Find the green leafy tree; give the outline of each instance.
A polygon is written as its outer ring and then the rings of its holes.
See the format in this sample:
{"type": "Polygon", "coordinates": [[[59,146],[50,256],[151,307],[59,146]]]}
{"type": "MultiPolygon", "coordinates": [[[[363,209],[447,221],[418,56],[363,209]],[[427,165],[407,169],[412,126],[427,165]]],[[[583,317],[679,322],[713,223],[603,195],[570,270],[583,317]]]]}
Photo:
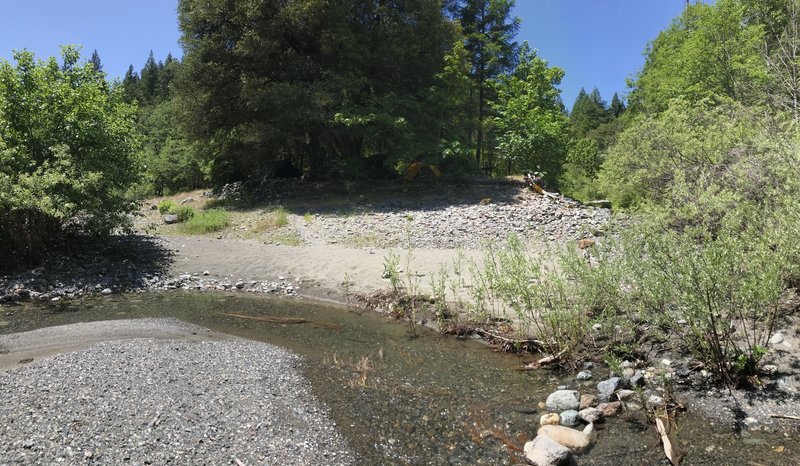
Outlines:
{"type": "Polygon", "coordinates": [[[684,97],[696,101],[706,98],[715,100],[730,99],[747,104],[763,102],[766,72],[761,50],[764,40],[763,27],[748,20],[748,9],[742,0],[721,0],[712,5],[701,3],[689,5],[667,30],[660,33],[647,50],[645,65],[632,84],[634,88],[629,97],[633,105],[644,111],[659,112],[665,110],[673,98],[684,97]]]}
{"type": "Polygon", "coordinates": [[[0,253],[9,261],[3,261],[4,266],[35,257],[46,246],[56,240],[63,231],[104,235],[127,223],[127,215],[134,207],[124,196],[126,189],[133,183],[137,172],[135,162],[138,144],[133,125],[135,108],[124,103],[119,89],[109,89],[102,76],[91,62],[79,64],[79,51],[72,47],[64,47],[62,51],[63,63],[61,67],[54,57],[44,61],[35,61],[32,53],[24,51],[13,54],[16,64],[0,61],[0,253]]]}
{"type": "Polygon", "coordinates": [[[551,67],[525,43],[521,48],[516,69],[512,73],[503,75],[499,78],[495,87],[497,98],[492,103],[492,109],[496,116],[493,121],[497,136],[499,157],[505,163],[507,172],[512,173],[518,170],[542,172],[550,183],[554,183],[561,170],[566,154],[569,137],[568,121],[561,109],[559,97],[560,92],[557,87],[564,75],[564,71],[556,67],[551,67]]]}

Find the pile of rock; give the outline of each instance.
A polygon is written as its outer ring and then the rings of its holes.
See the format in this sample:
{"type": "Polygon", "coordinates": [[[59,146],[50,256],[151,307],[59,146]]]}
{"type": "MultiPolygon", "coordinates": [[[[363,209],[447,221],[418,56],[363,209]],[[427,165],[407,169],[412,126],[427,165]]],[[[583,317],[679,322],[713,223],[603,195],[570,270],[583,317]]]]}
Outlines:
{"type": "MultiPolygon", "coordinates": [[[[560,386],[548,396],[544,404],[548,412],[540,417],[540,427],[536,437],[525,445],[524,450],[527,459],[533,464],[539,466],[550,466],[563,463],[573,455],[585,452],[595,442],[597,435],[594,424],[619,414],[625,410],[640,410],[643,402],[649,410],[663,403],[663,399],[652,391],[646,389],[646,380],[651,378],[652,374],[634,368],[634,364],[626,361],[621,368],[621,376],[613,376],[596,384],[596,393],[581,393],[566,386],[560,386]]],[[[576,377],[577,382],[587,386],[592,376],[590,362],[576,377]]]]}

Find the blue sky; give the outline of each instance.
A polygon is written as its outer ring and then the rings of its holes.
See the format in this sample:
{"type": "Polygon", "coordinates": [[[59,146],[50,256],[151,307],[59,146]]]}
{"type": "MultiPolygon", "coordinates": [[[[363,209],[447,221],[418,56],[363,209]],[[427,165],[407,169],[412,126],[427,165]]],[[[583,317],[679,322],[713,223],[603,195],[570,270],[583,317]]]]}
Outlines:
{"type": "MultiPolygon", "coordinates": [[[[625,93],[625,80],[643,65],[643,52],[648,42],[657,36],[683,8],[684,0],[518,0],[515,12],[523,21],[517,41],[527,40],[552,65],[562,67],[567,72],[562,85],[564,103],[570,108],[580,88],[598,87],[603,97],[609,102],[614,92],[625,93]]],[[[131,63],[138,72],[152,49],[157,60],[161,60],[170,52],[176,56],[181,56],[176,14],[177,1],[161,0],[117,1],[113,0],[4,0],[0,17],[0,58],[11,59],[13,49],[27,48],[41,58],[58,54],[60,44],[80,44],[87,59],[96,48],[109,76],[122,76],[131,63]]]]}

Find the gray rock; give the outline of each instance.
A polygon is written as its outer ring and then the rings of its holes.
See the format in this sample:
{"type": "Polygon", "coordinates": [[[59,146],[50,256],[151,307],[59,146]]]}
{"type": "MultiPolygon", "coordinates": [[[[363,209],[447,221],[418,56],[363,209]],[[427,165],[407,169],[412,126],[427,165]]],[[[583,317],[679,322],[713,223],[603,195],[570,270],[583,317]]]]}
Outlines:
{"type": "Polygon", "coordinates": [[[611,396],[621,385],[622,379],[618,377],[612,377],[609,379],[601,382],[597,384],[599,394],[598,398],[602,401],[609,401],[611,396]]]}
{"type": "Polygon", "coordinates": [[[582,410],[578,413],[578,417],[582,420],[587,423],[594,423],[598,421],[602,418],[602,413],[599,409],[590,407],[582,410]]]}
{"type": "Polygon", "coordinates": [[[634,375],[630,378],[629,382],[632,387],[641,387],[645,385],[645,379],[643,371],[637,370],[634,375]]]}
{"type": "Polygon", "coordinates": [[[573,410],[578,408],[580,404],[580,396],[578,392],[573,390],[557,390],[549,395],[546,401],[546,406],[549,411],[560,412],[568,410],[573,410]]]}
{"type": "Polygon", "coordinates": [[[589,370],[585,370],[580,372],[579,372],[576,377],[577,380],[582,381],[588,380],[592,378],[592,372],[589,370]]]}
{"type": "Polygon", "coordinates": [[[572,410],[567,410],[560,413],[559,418],[559,424],[563,426],[572,427],[578,425],[578,418],[579,412],[576,410],[570,409],[572,410]]]}
{"type": "Polygon", "coordinates": [[[583,363],[583,367],[581,368],[585,371],[588,371],[594,368],[594,363],[590,361],[588,361],[583,363]]]}
{"type": "Polygon", "coordinates": [[[192,202],[194,202],[195,199],[192,197],[188,197],[184,199],[179,203],[182,205],[192,202]]]}
{"type": "Polygon", "coordinates": [[[525,456],[534,466],[555,466],[563,463],[570,458],[571,454],[570,450],[566,447],[543,435],[540,435],[535,438],[524,445],[524,450],[525,456]]]}
{"type": "Polygon", "coordinates": [[[112,294],[112,290],[109,288],[104,288],[101,292],[102,295],[108,295],[112,294]]]}
{"type": "Polygon", "coordinates": [[[784,341],[784,337],[782,333],[778,332],[777,332],[769,339],[769,343],[772,345],[777,345],[783,342],[784,341]]]}
{"type": "Polygon", "coordinates": [[[650,409],[652,409],[663,405],[664,401],[662,397],[655,395],[650,395],[647,400],[646,402],[646,406],[650,409]]]}
{"type": "Polygon", "coordinates": [[[164,224],[173,224],[178,223],[178,216],[174,214],[168,214],[163,217],[164,224]]]}
{"type": "Polygon", "coordinates": [[[635,374],[635,370],[631,367],[627,367],[623,369],[622,370],[622,378],[626,381],[630,380],[633,376],[635,374]]]}

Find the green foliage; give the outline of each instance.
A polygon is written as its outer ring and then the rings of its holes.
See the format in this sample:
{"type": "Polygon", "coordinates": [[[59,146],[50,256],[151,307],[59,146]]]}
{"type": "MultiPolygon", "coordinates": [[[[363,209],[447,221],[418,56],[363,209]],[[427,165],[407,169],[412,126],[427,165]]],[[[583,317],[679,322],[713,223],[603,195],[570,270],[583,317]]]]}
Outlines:
{"type": "Polygon", "coordinates": [[[243,2],[182,0],[178,9],[185,55],[175,83],[184,133],[196,156],[207,163],[212,180],[217,184],[243,179],[262,170],[276,159],[291,159],[299,166],[308,166],[311,178],[339,172],[347,176],[358,173],[363,159],[375,155],[387,155],[386,167],[394,167],[398,160],[411,161],[440,154],[442,140],[450,140],[440,123],[444,106],[431,105],[433,92],[446,92],[437,76],[443,71],[444,55],[456,40],[456,29],[442,16],[439,2],[402,0],[397,2],[324,2],[319,0],[243,2]]]}
{"type": "Polygon", "coordinates": [[[203,210],[199,212],[180,225],[180,231],[185,234],[203,234],[215,232],[222,230],[228,227],[230,223],[230,215],[227,211],[220,209],[212,209],[208,210],[203,210]]]}
{"type": "Polygon", "coordinates": [[[505,162],[508,173],[518,170],[544,172],[551,184],[559,174],[567,151],[567,119],[560,109],[559,91],[556,87],[565,73],[560,68],[548,66],[546,61],[537,56],[526,44],[522,46],[517,67],[513,73],[501,76],[495,87],[497,98],[492,103],[492,109],[497,115],[493,120],[500,160],[505,162]]]}
{"type": "Polygon", "coordinates": [[[636,87],[630,97],[633,107],[650,112],[659,112],[665,110],[672,99],[683,97],[690,101],[727,98],[747,104],[764,102],[766,77],[766,67],[760,50],[764,42],[764,27],[751,19],[747,4],[740,0],[720,0],[713,5],[698,3],[688,6],[667,30],[660,33],[647,50],[645,66],[632,84],[636,87]]]}
{"type": "Polygon", "coordinates": [[[37,62],[31,53],[23,51],[14,53],[15,65],[5,61],[0,62],[0,219],[0,253],[10,259],[6,264],[34,256],[39,249],[57,238],[59,233],[65,230],[103,235],[128,224],[126,216],[135,207],[123,197],[125,191],[136,178],[135,154],[139,145],[132,125],[135,108],[123,102],[119,91],[109,89],[103,76],[90,61],[80,65],[78,49],[66,46],[62,51],[63,64],[59,64],[55,58],[37,62]]]}
{"type": "Polygon", "coordinates": [[[162,200],[158,205],[158,210],[160,214],[174,213],[176,205],[173,201],[169,200],[162,200]]]}
{"type": "Polygon", "coordinates": [[[588,328],[588,318],[584,311],[573,298],[572,285],[547,257],[531,255],[516,236],[511,236],[503,247],[489,247],[484,249],[484,269],[483,274],[494,296],[515,312],[523,333],[535,335],[550,353],[563,355],[563,360],[574,362],[576,354],[585,339],[588,328]]]}
{"type": "Polygon", "coordinates": [[[458,19],[463,30],[465,48],[469,55],[472,92],[474,96],[471,115],[475,124],[473,128],[475,132],[475,156],[478,167],[491,167],[493,160],[482,155],[486,149],[485,130],[491,118],[491,102],[494,98],[492,80],[504,73],[512,71],[517,52],[517,43],[513,41],[520,24],[520,19],[511,15],[515,0],[457,0],[450,3],[451,14],[458,19]]]}
{"type": "Polygon", "coordinates": [[[189,206],[179,206],[173,211],[177,216],[179,222],[185,222],[189,220],[194,217],[195,213],[194,209],[189,206]]]}

